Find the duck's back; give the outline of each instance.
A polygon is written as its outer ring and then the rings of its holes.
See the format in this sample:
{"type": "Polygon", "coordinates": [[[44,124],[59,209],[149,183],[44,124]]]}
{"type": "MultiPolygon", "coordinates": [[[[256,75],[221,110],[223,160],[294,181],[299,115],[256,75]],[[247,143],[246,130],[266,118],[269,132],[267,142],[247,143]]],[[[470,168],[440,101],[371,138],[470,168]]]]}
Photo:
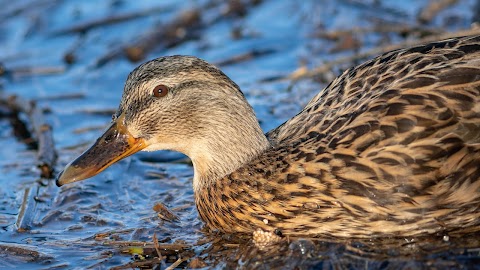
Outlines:
{"type": "Polygon", "coordinates": [[[236,221],[238,225],[228,227],[227,231],[248,231],[258,227],[269,230],[277,228],[287,234],[321,234],[354,237],[366,237],[378,235],[408,236],[479,225],[480,213],[480,37],[469,37],[439,42],[407,49],[390,52],[345,72],[317,95],[299,114],[267,134],[273,147],[264,154],[217,183],[204,195],[211,199],[219,196],[220,203],[205,211],[223,211],[225,218],[214,218],[202,212],[202,203],[197,201],[201,216],[212,226],[225,230],[225,224],[236,221]]]}

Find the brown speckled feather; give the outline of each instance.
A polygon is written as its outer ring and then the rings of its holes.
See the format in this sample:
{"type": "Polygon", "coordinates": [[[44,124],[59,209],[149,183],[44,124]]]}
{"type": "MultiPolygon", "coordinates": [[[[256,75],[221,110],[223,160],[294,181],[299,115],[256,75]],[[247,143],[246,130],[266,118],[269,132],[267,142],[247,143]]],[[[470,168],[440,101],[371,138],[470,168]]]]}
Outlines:
{"type": "Polygon", "coordinates": [[[90,149],[66,166],[57,180],[58,185],[79,181],[97,174],[115,162],[138,151],[173,150],[184,153],[190,157],[194,166],[193,188],[198,211],[207,226],[229,233],[244,232],[253,234],[255,243],[274,238],[270,232],[281,231],[283,235],[331,236],[338,237],[414,236],[427,233],[445,233],[466,229],[470,231],[480,228],[480,36],[452,39],[385,54],[345,72],[317,95],[300,113],[279,127],[264,135],[251,108],[238,86],[216,67],[191,55],[161,57],[144,63],[131,72],[127,80],[121,102],[112,124],[90,149]]]}
{"type": "Polygon", "coordinates": [[[444,232],[480,225],[480,37],[468,37],[432,43],[428,45],[390,52],[346,71],[310,101],[300,113],[279,127],[266,134],[273,146],[261,155],[227,176],[196,192],[196,203],[202,219],[210,226],[226,232],[251,232],[258,228],[270,231],[280,229],[284,235],[327,235],[339,237],[412,236],[427,233],[444,232]]]}

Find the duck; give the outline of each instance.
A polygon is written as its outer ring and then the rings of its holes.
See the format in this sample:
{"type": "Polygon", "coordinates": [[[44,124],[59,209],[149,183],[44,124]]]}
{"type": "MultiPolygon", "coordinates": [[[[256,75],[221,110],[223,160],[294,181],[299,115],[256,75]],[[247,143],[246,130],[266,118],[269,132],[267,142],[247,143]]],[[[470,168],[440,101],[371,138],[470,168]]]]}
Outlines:
{"type": "Polygon", "coordinates": [[[471,231],[480,227],[480,35],[447,39],[427,44],[388,52],[344,72],[311,99],[299,113],[267,133],[263,132],[252,108],[238,85],[218,68],[196,57],[179,55],[161,57],[141,64],[128,75],[119,106],[110,125],[89,149],[67,165],[55,182],[60,186],[92,177],[116,162],[139,151],[173,150],[183,153],[191,159],[194,171],[193,188],[196,207],[207,228],[223,233],[253,233],[259,230],[285,236],[332,237],[341,238],[412,237],[429,234],[447,234],[467,228],[471,231]]]}

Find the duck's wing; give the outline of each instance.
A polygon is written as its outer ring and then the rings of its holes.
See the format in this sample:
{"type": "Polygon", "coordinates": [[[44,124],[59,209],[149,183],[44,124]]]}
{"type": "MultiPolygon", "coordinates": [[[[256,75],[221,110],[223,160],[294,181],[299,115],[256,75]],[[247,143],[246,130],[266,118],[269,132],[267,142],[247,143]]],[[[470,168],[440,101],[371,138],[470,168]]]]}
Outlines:
{"type": "MultiPolygon", "coordinates": [[[[480,53],[480,36],[448,40],[388,53],[364,64],[347,71],[312,100],[303,111],[276,130],[277,147],[286,149],[287,158],[294,164],[323,164],[315,167],[327,166],[332,179],[341,179],[342,183],[357,186],[377,185],[377,189],[382,189],[377,183],[386,183],[385,188],[411,189],[412,193],[432,187],[435,182],[444,181],[444,188],[452,188],[443,194],[460,200],[467,195],[456,194],[458,189],[454,187],[467,181],[471,184],[469,200],[479,199],[480,175],[480,53]]],[[[299,174],[314,173],[314,168],[311,173],[299,170],[299,174]]],[[[386,200],[391,198],[388,191],[386,200]]]]}
{"type": "MultiPolygon", "coordinates": [[[[456,87],[461,88],[465,85],[475,85],[478,80],[478,71],[480,67],[480,36],[473,37],[455,38],[416,47],[388,52],[359,66],[350,68],[332,82],[309,102],[301,112],[283,124],[267,133],[267,137],[274,145],[308,138],[311,131],[313,135],[319,132],[338,130],[341,123],[331,124],[331,120],[351,119],[353,114],[361,114],[368,110],[377,110],[377,119],[384,112],[389,110],[391,114],[394,110],[405,109],[407,104],[416,102],[428,109],[432,106],[426,100],[435,98],[443,93],[434,93],[440,85],[452,89],[456,87]],[[387,104],[386,100],[391,100],[391,104],[387,104]]],[[[464,94],[461,89],[451,92],[460,99],[464,94]]],[[[445,96],[442,100],[453,102],[449,97],[445,96]]],[[[433,104],[433,107],[443,106],[443,104],[433,104]]]]}
{"type": "Polygon", "coordinates": [[[446,228],[479,224],[480,215],[480,37],[464,37],[388,53],[345,72],[318,95],[296,116],[268,134],[274,148],[222,180],[222,200],[231,202],[237,208],[228,210],[236,217],[256,212],[258,219],[257,226],[290,228],[286,232],[305,232],[360,237],[378,234],[413,235],[424,232],[433,232],[446,228]],[[270,224],[262,226],[262,220],[270,224]]]}

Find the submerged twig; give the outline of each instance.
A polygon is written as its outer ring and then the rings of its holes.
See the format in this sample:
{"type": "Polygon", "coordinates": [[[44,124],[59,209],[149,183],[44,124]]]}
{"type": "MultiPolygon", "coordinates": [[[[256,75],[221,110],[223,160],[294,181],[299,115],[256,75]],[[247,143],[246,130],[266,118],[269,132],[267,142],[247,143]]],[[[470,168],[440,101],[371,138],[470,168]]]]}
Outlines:
{"type": "Polygon", "coordinates": [[[38,248],[33,246],[20,244],[8,243],[2,242],[0,244],[0,248],[2,255],[21,257],[24,261],[31,262],[37,262],[51,260],[53,256],[38,251],[38,248]]]}
{"type": "Polygon", "coordinates": [[[274,53],[276,51],[273,49],[253,49],[251,51],[237,55],[234,56],[224,60],[215,63],[215,65],[220,66],[235,64],[252,59],[253,58],[257,57],[274,53]]]}
{"type": "Polygon", "coordinates": [[[9,3],[2,6],[2,11],[0,14],[0,23],[10,18],[32,10],[36,10],[43,9],[47,7],[55,4],[59,0],[38,0],[36,1],[13,1],[9,3]]]}
{"type": "MultiPolygon", "coordinates": [[[[57,156],[54,145],[52,130],[51,126],[45,122],[45,118],[43,114],[43,110],[39,109],[35,102],[22,99],[16,96],[12,96],[6,97],[0,96],[0,103],[7,107],[10,111],[10,121],[14,130],[15,136],[25,143],[30,148],[37,150],[37,165],[40,170],[40,176],[43,178],[53,178],[54,167],[57,156]],[[22,113],[28,116],[29,124],[33,132],[31,133],[26,124],[19,116],[22,113]],[[32,133],[36,135],[34,139],[32,133]]],[[[37,195],[42,185],[40,184],[35,186],[26,188],[24,192],[23,200],[17,217],[16,226],[17,230],[21,232],[30,230],[33,223],[38,198],[37,195]]]]}
{"type": "Polygon", "coordinates": [[[0,102],[4,103],[11,111],[13,116],[15,114],[15,121],[14,130],[16,130],[15,134],[30,146],[36,146],[37,152],[37,164],[40,170],[40,176],[46,178],[53,178],[53,171],[57,156],[55,149],[53,138],[52,127],[46,123],[42,110],[37,107],[35,102],[24,100],[16,96],[11,96],[0,98],[0,102]],[[23,123],[21,124],[17,123],[18,121],[22,122],[18,116],[19,113],[25,113],[28,117],[32,129],[37,140],[33,139],[29,131],[26,127],[27,125],[23,123]],[[25,138],[31,138],[26,141],[25,138]],[[35,141],[37,143],[32,143],[31,141],[35,141]]]}
{"type": "Polygon", "coordinates": [[[40,97],[36,98],[37,101],[42,101],[47,100],[45,101],[62,100],[67,100],[82,99],[86,97],[86,94],[81,92],[77,92],[75,93],[68,93],[56,95],[40,97]]]}
{"type": "Polygon", "coordinates": [[[96,66],[99,67],[116,58],[124,54],[130,61],[135,62],[144,58],[145,54],[155,48],[167,47],[166,48],[174,46],[188,39],[192,39],[193,35],[194,29],[199,26],[201,22],[200,17],[200,11],[197,9],[192,9],[179,14],[172,22],[162,27],[158,27],[158,28],[134,43],[124,45],[122,47],[112,51],[97,60],[96,66]]]}
{"type": "Polygon", "coordinates": [[[17,217],[16,225],[17,231],[22,232],[27,231],[31,229],[31,225],[33,221],[33,211],[31,211],[34,207],[35,203],[34,196],[32,195],[33,189],[29,188],[25,188],[24,194],[21,206],[18,214],[17,217]],[[30,211],[26,211],[28,210],[26,209],[30,209],[30,211]]]}
{"type": "Polygon", "coordinates": [[[447,8],[453,5],[459,1],[457,0],[431,0],[424,8],[420,10],[417,20],[422,23],[428,23],[432,21],[435,18],[437,14],[446,8],[447,8]]]}
{"type": "MultiPolygon", "coordinates": [[[[102,245],[111,246],[121,247],[140,246],[146,248],[150,248],[155,249],[155,248],[151,242],[135,241],[105,241],[101,243],[102,245]]],[[[192,246],[185,244],[159,244],[158,247],[160,249],[165,250],[182,251],[190,248],[192,246]]],[[[95,244],[98,245],[98,242],[95,244]]]]}
{"type": "Polygon", "coordinates": [[[178,216],[177,216],[168,209],[165,205],[160,202],[158,202],[153,206],[153,210],[158,213],[157,214],[157,215],[160,219],[171,222],[180,220],[179,219],[178,216]]]}
{"type": "Polygon", "coordinates": [[[395,33],[403,36],[407,34],[410,35],[419,36],[436,35],[440,34],[445,33],[445,30],[437,28],[420,25],[396,24],[386,23],[378,23],[371,27],[355,27],[347,29],[339,29],[331,31],[319,31],[312,34],[312,37],[316,37],[331,40],[338,40],[347,35],[358,35],[370,33],[395,33]]]}
{"type": "Polygon", "coordinates": [[[27,149],[31,149],[34,150],[38,149],[38,144],[37,139],[33,138],[32,134],[28,128],[26,123],[22,120],[20,116],[20,112],[16,110],[11,110],[13,109],[6,104],[5,105],[8,111],[9,109],[8,117],[10,124],[12,127],[14,136],[21,142],[25,144],[27,147],[27,149]]]}
{"type": "Polygon", "coordinates": [[[33,76],[36,75],[51,75],[64,73],[66,69],[62,66],[44,66],[32,67],[28,66],[28,67],[2,68],[4,69],[0,72],[0,76],[3,75],[7,75],[11,77],[33,76]]]}
{"type": "Polygon", "coordinates": [[[10,106],[18,111],[24,112],[28,115],[31,125],[38,141],[37,164],[41,171],[41,177],[48,178],[53,178],[53,168],[55,164],[57,156],[55,149],[53,138],[52,127],[46,123],[42,110],[38,108],[35,102],[23,100],[13,95],[9,100],[10,106]]]}
{"type": "Polygon", "coordinates": [[[153,241],[155,249],[159,258],[162,260],[164,259],[164,257],[161,252],[160,250],[160,246],[157,238],[155,232],[153,236],[153,241]]]}
{"type": "Polygon", "coordinates": [[[161,6],[163,7],[154,7],[146,10],[136,11],[124,14],[114,15],[109,16],[104,18],[96,19],[90,21],[75,25],[53,32],[53,35],[61,35],[79,33],[84,33],[95,28],[114,24],[154,14],[158,12],[164,11],[168,10],[168,7],[161,6]]]}
{"type": "Polygon", "coordinates": [[[166,256],[163,256],[160,250],[160,246],[157,238],[156,233],[154,233],[153,238],[153,243],[159,259],[160,261],[161,266],[164,266],[165,264],[165,262],[166,256]]]}
{"type": "Polygon", "coordinates": [[[336,60],[328,62],[318,67],[311,70],[306,69],[302,69],[302,73],[297,71],[287,76],[279,77],[276,79],[280,80],[284,79],[293,80],[299,80],[307,78],[311,78],[322,74],[330,71],[334,67],[341,64],[350,63],[356,61],[365,59],[390,51],[422,44],[435,41],[437,40],[441,40],[459,36],[466,36],[478,34],[480,33],[480,29],[476,28],[454,32],[444,33],[436,35],[431,35],[420,39],[410,40],[396,44],[385,46],[377,47],[370,50],[366,52],[357,54],[351,56],[340,58],[336,60]]]}
{"type": "Polygon", "coordinates": [[[190,258],[183,258],[179,257],[174,263],[165,269],[166,270],[172,270],[174,269],[185,261],[189,259],[190,258]]]}
{"type": "Polygon", "coordinates": [[[202,19],[202,15],[209,9],[213,9],[218,6],[217,4],[201,6],[184,11],[175,16],[172,21],[161,26],[157,26],[142,37],[133,42],[125,44],[101,57],[97,60],[96,65],[98,67],[102,66],[112,60],[124,55],[132,62],[136,62],[142,60],[146,54],[155,49],[170,48],[186,41],[191,40],[197,37],[199,32],[205,29],[209,26],[217,22],[226,18],[232,18],[245,16],[248,12],[248,9],[256,5],[262,1],[254,0],[244,2],[235,0],[231,0],[227,3],[229,7],[223,12],[216,11],[217,16],[207,21],[202,19]]]}
{"type": "Polygon", "coordinates": [[[133,269],[145,267],[150,267],[157,264],[161,262],[159,258],[151,258],[153,259],[149,259],[140,261],[130,262],[124,265],[112,267],[111,270],[131,269],[133,269]]]}

